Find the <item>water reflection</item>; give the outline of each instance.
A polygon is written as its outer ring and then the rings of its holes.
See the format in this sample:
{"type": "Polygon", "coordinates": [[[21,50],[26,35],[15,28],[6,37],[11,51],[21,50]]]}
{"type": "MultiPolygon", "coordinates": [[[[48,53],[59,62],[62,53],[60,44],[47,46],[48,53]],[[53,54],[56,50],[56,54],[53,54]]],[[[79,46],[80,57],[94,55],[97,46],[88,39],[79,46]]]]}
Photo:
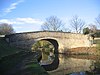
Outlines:
{"type": "Polygon", "coordinates": [[[96,56],[92,56],[86,55],[88,56],[84,55],[74,56],[69,56],[61,54],[55,54],[54,58],[52,60],[49,56],[49,55],[42,54],[42,59],[40,63],[41,63],[41,67],[42,65],[46,71],[51,75],[98,75],[96,74],[100,75],[100,70],[99,72],[100,68],[100,62],[99,58],[95,57],[96,56]]]}
{"type": "Polygon", "coordinates": [[[42,53],[42,58],[40,62],[40,65],[48,65],[52,63],[54,61],[55,57],[54,53],[50,52],[51,53],[47,54],[43,52],[42,53]]]}
{"type": "Polygon", "coordinates": [[[77,56],[77,58],[65,56],[66,55],[59,54],[59,65],[57,69],[55,70],[50,70],[47,72],[51,75],[93,75],[100,74],[99,72],[100,68],[99,66],[98,68],[98,64],[100,67],[100,64],[99,59],[97,64],[97,60],[92,59],[88,59],[78,58],[77,56]]]}
{"type": "Polygon", "coordinates": [[[55,56],[53,60],[50,64],[40,65],[47,71],[51,71],[57,69],[59,65],[59,61],[58,54],[55,54],[55,56]]]}

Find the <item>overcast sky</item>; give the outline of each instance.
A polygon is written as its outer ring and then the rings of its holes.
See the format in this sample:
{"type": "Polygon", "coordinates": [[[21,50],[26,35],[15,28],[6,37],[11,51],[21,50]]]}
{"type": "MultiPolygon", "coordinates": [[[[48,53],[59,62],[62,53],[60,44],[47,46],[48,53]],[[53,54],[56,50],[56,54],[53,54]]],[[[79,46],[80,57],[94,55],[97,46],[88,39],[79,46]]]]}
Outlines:
{"type": "Polygon", "coordinates": [[[75,15],[77,15],[87,23],[85,24],[89,24],[91,23],[95,24],[95,19],[100,13],[100,0],[0,0],[0,23],[7,23],[12,25],[16,32],[24,32],[35,31],[39,31],[41,28],[41,26],[47,17],[53,16],[57,16],[59,18],[65,23],[65,27],[68,28],[70,27],[69,22],[70,19],[75,15]]]}

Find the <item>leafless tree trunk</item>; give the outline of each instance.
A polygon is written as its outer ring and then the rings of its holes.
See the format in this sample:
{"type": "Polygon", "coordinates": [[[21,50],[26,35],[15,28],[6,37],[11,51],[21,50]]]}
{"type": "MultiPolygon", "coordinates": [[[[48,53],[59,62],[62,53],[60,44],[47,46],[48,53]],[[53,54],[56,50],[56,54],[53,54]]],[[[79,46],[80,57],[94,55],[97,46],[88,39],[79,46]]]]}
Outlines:
{"type": "Polygon", "coordinates": [[[56,16],[52,16],[48,18],[47,17],[46,22],[43,22],[45,23],[41,26],[42,30],[55,31],[62,31],[64,27],[64,23],[58,18],[56,16]]]}
{"type": "Polygon", "coordinates": [[[82,30],[85,24],[86,23],[82,20],[76,15],[74,16],[73,17],[70,22],[71,27],[75,30],[75,33],[81,33],[82,30]]]}
{"type": "Polygon", "coordinates": [[[96,23],[100,26],[100,13],[96,19],[96,23]]]}

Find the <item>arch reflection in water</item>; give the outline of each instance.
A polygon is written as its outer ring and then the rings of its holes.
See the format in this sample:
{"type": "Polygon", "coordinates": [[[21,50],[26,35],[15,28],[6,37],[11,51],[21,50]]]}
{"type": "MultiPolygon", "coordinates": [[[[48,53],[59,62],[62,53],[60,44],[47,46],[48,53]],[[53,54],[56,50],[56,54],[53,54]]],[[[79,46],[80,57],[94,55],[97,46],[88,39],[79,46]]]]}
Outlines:
{"type": "Polygon", "coordinates": [[[95,65],[96,60],[88,59],[81,59],[77,58],[69,57],[59,54],[59,67],[55,70],[49,71],[47,72],[51,75],[85,75],[91,73],[90,75],[93,75],[93,73],[95,69],[94,65],[95,67],[94,63],[95,65]]]}
{"type": "Polygon", "coordinates": [[[58,68],[59,64],[58,54],[55,54],[55,57],[53,61],[49,64],[41,65],[46,71],[50,71],[54,70],[58,68]]]}
{"type": "MultiPolygon", "coordinates": [[[[47,71],[49,71],[57,69],[59,64],[58,52],[58,48],[59,46],[57,41],[53,39],[42,39],[40,40],[45,40],[50,42],[54,47],[54,56],[53,60],[49,61],[49,64],[47,59],[47,63],[45,65],[44,61],[42,64],[40,61],[41,66],[47,71]]],[[[48,58],[51,59],[51,58],[52,57],[48,58]]],[[[52,55],[51,53],[50,55],[52,55]]],[[[42,56],[43,58],[43,55],[42,56]]]]}

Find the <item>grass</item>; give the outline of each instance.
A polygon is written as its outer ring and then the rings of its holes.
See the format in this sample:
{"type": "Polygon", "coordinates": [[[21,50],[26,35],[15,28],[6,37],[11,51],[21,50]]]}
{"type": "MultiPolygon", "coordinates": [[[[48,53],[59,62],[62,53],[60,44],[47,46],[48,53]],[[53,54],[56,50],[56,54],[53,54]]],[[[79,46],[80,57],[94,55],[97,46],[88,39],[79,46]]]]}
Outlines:
{"type": "Polygon", "coordinates": [[[10,46],[9,45],[5,40],[5,39],[0,37],[0,75],[9,75],[13,72],[11,71],[16,71],[14,72],[15,74],[13,75],[24,75],[25,74],[26,75],[28,72],[28,75],[34,75],[32,74],[37,75],[48,75],[48,73],[44,70],[45,69],[41,67],[38,63],[37,58],[34,58],[34,57],[36,54],[32,52],[28,52],[24,50],[15,48],[10,46]],[[25,61],[26,61],[27,59],[27,62],[22,62],[25,61]],[[23,69],[20,68],[23,67],[23,69]],[[27,63],[28,61],[28,65],[27,63]]]}
{"type": "Polygon", "coordinates": [[[100,43],[97,43],[97,50],[100,51],[100,43]]]}
{"type": "MultiPolygon", "coordinates": [[[[30,73],[36,74],[39,75],[48,75],[48,74],[42,67],[41,68],[39,64],[32,64],[28,65],[25,67],[27,72],[27,70],[32,71],[30,73]]],[[[30,74],[29,73],[29,75],[30,75],[30,74]]]]}
{"type": "Polygon", "coordinates": [[[8,43],[6,42],[4,38],[0,37],[0,58],[5,56],[9,55],[22,51],[22,49],[18,49],[13,47],[10,47],[8,43]]]}
{"type": "Polygon", "coordinates": [[[100,43],[100,39],[96,39],[92,42],[94,42],[94,44],[99,44],[100,43]]]}
{"type": "Polygon", "coordinates": [[[43,69],[45,68],[43,68],[39,65],[37,60],[35,59],[34,58],[34,53],[28,52],[30,53],[22,51],[21,52],[7,56],[3,57],[0,61],[0,66],[1,70],[0,71],[0,75],[3,74],[1,75],[11,74],[13,70],[15,71],[16,75],[19,75],[17,74],[22,73],[22,75],[28,72],[29,74],[30,75],[36,74],[37,75],[41,75],[42,72],[43,74],[48,75],[48,73],[43,69]],[[30,59],[31,55],[33,58],[34,59],[30,59]],[[22,62],[26,60],[27,60],[27,62],[22,62]],[[18,65],[20,66],[16,68],[17,65],[18,65]],[[29,59],[26,59],[27,58],[29,59]],[[24,69],[21,69],[22,68],[24,69]]]}
{"type": "Polygon", "coordinates": [[[15,66],[20,62],[22,61],[24,57],[22,53],[23,52],[19,52],[19,53],[14,54],[3,57],[2,58],[0,61],[0,68],[3,68],[0,70],[0,74],[1,72],[2,74],[14,68],[14,66],[15,66]],[[22,58],[22,56],[23,56],[23,57],[22,58]]]}
{"type": "Polygon", "coordinates": [[[100,39],[95,39],[94,42],[95,45],[96,43],[96,50],[97,48],[96,54],[99,55],[100,55],[100,39]]]}
{"type": "Polygon", "coordinates": [[[96,39],[93,41],[95,45],[96,43],[99,48],[100,46],[100,39],[96,39]]]}

